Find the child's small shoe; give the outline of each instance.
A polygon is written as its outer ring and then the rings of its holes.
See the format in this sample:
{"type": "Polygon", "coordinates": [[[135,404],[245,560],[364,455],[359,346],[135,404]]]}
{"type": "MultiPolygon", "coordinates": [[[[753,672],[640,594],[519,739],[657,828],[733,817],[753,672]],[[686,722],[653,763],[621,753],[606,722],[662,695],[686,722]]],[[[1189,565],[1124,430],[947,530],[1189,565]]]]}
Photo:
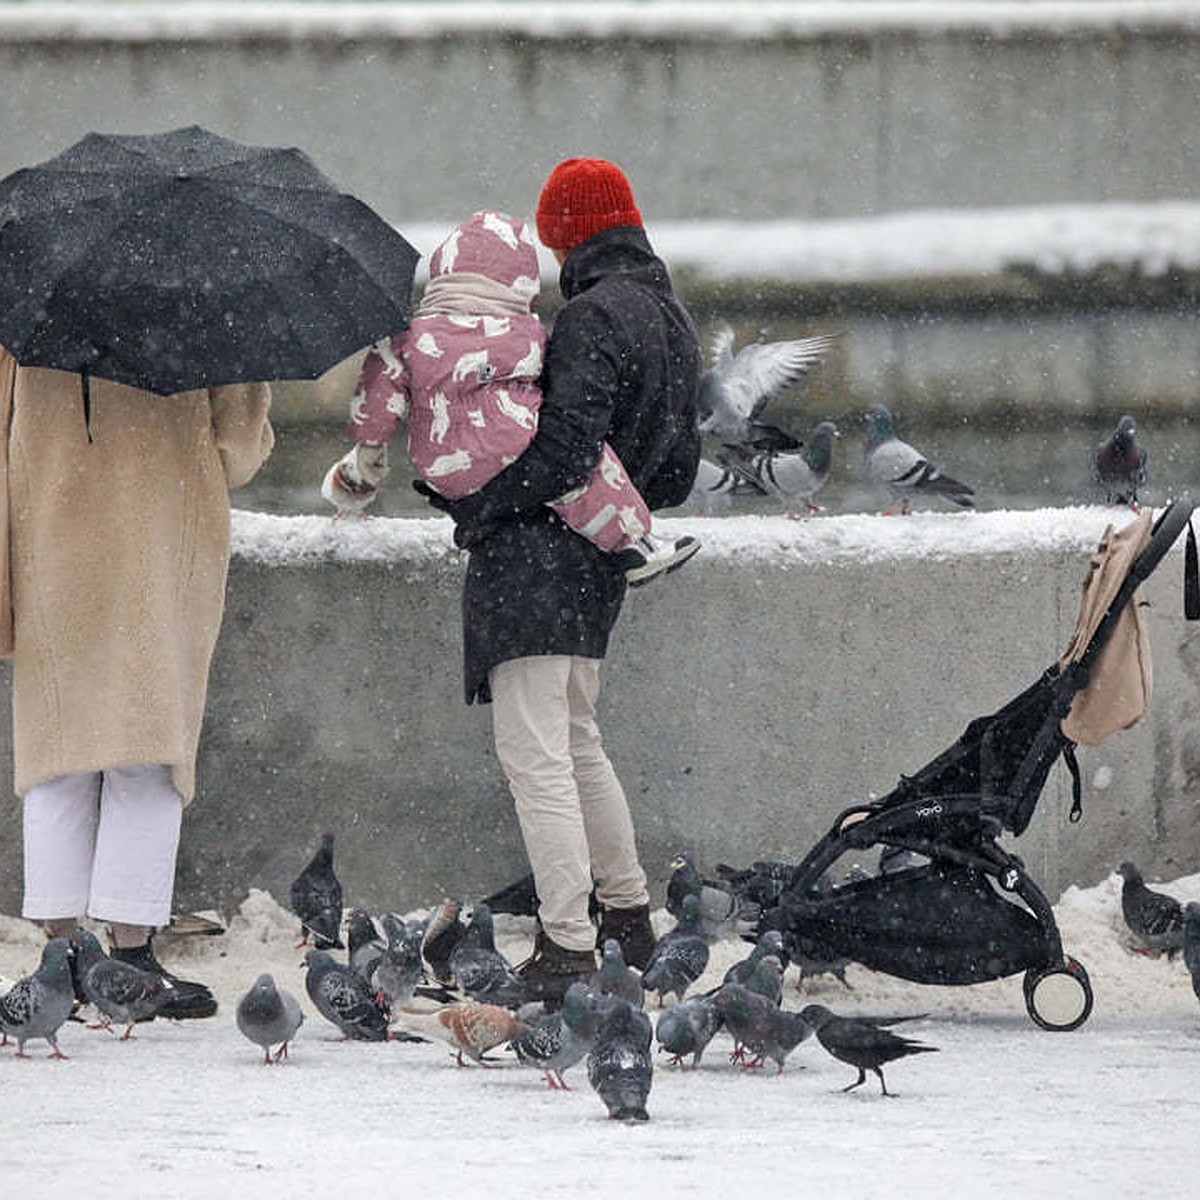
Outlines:
{"type": "Polygon", "coordinates": [[[692,536],[685,536],[671,541],[648,534],[639,538],[630,546],[618,552],[615,557],[624,570],[627,583],[630,587],[641,586],[660,574],[678,569],[700,549],[700,542],[692,536]]]}

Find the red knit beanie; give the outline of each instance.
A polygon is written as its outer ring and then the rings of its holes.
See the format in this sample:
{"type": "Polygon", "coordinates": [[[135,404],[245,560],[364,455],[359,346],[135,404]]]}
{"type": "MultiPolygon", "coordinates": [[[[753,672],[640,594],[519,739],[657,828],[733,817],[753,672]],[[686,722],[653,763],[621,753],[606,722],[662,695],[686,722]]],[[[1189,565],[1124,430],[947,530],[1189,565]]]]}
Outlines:
{"type": "Polygon", "coordinates": [[[583,157],[573,157],[560,162],[546,180],[538,201],[536,220],[539,238],[548,249],[571,250],[605,228],[623,225],[642,225],[642,217],[636,206],[628,179],[619,167],[603,159],[583,157]]]}

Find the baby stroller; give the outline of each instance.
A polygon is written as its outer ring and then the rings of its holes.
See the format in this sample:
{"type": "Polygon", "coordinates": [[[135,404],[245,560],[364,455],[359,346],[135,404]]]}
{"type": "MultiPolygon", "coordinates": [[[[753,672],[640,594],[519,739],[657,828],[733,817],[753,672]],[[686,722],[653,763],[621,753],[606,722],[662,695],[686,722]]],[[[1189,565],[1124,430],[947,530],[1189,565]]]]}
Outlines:
{"type": "MultiPolygon", "coordinates": [[[[1152,527],[1148,513],[1102,542],[1085,588],[1080,623],[1066,656],[998,712],[974,720],[952,746],[880,800],[843,810],[825,836],[792,871],[757,929],[779,928],[790,952],[821,963],[848,959],[899,978],[927,984],[974,984],[1024,972],[1024,1000],[1033,1022],[1048,1030],[1072,1030],[1087,1020],[1094,1001],[1086,970],[1064,951],[1050,902],[1026,872],[1022,860],[997,844],[1005,830],[1018,837],[1028,826],[1051,767],[1062,756],[1073,776],[1072,821],[1082,814],[1079,774],[1064,721],[1095,680],[1113,668],[1105,646],[1126,654],[1149,653],[1134,595],[1189,522],[1193,504],[1186,497],[1167,507],[1152,527]],[[846,853],[859,857],[878,846],[880,871],[835,882],[832,867],[846,853]],[[1114,539],[1124,539],[1122,554],[1109,553],[1114,539]]],[[[1195,541],[1189,530],[1185,592],[1189,618],[1196,607],[1195,541]]],[[[1080,737],[1090,745],[1141,716],[1142,709],[1117,714],[1115,724],[1097,738],[1080,737]]]]}

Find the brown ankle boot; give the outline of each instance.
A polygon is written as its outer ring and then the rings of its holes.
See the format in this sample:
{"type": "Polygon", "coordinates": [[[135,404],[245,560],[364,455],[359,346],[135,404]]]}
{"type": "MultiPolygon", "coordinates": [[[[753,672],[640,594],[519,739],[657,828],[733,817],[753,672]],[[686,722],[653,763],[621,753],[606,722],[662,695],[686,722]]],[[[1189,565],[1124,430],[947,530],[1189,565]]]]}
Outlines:
{"type": "Polygon", "coordinates": [[[572,983],[579,981],[587,982],[596,969],[596,959],[593,951],[574,951],[559,946],[540,928],[535,936],[533,954],[516,970],[528,989],[528,999],[532,1001],[540,1000],[552,1006],[559,1004],[572,983]]]}
{"type": "Polygon", "coordinates": [[[612,938],[620,945],[623,957],[627,965],[644,970],[657,940],[650,919],[649,905],[644,905],[631,909],[604,908],[602,915],[597,944],[602,947],[605,940],[612,938]]]}

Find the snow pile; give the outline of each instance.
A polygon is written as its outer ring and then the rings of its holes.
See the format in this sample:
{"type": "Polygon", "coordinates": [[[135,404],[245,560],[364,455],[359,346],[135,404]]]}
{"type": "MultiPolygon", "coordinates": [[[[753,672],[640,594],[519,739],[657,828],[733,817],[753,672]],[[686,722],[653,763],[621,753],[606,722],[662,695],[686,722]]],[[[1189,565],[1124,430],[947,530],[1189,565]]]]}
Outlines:
{"type": "MultiPolygon", "coordinates": [[[[656,519],[665,535],[692,533],[703,540],[705,558],[733,557],[764,562],[876,562],[891,559],[946,559],[970,555],[1032,555],[1093,550],[1109,524],[1123,525],[1132,515],[1126,510],[1091,505],[1018,511],[926,513],[890,518],[859,514],[792,520],[782,516],[656,519]]],[[[399,561],[425,563],[458,555],[452,543],[452,524],[448,517],[338,519],[322,516],[283,517],[238,510],[233,515],[232,548],[236,556],[274,566],[295,566],[331,561],[399,561]]]]}
{"type": "Polygon", "coordinates": [[[231,544],[234,555],[272,566],[303,565],[320,562],[375,562],[386,561],[429,562],[444,557],[453,550],[452,523],[449,519],[354,517],[339,519],[329,516],[280,516],[235,509],[232,521],[231,544]]]}
{"type": "MultiPolygon", "coordinates": [[[[1183,961],[1153,960],[1134,951],[1120,909],[1121,878],[1114,873],[1093,887],[1069,887],[1054,908],[1066,952],[1081,961],[1090,975],[1099,1010],[1144,1013],[1192,1012],[1197,1002],[1183,961]]],[[[302,990],[299,921],[266,891],[251,888],[222,936],[160,936],[157,945],[162,960],[187,976],[202,979],[214,989],[223,1009],[217,1020],[232,1021],[237,1000],[264,970],[302,990]]],[[[967,987],[946,987],[909,983],[851,964],[847,971],[848,988],[832,976],[804,980],[802,991],[789,986],[786,995],[789,1008],[815,998],[839,1007],[881,1011],[881,1006],[913,1006],[941,1017],[1024,1014],[1020,976],[967,987]]],[[[44,940],[36,924],[16,918],[0,917],[0,975],[11,980],[35,968],[44,940]]],[[[515,962],[527,956],[534,932],[532,918],[496,915],[497,946],[515,962]]],[[[713,944],[708,968],[693,990],[701,991],[719,985],[727,968],[747,954],[748,944],[734,937],[713,944]]],[[[1199,873],[1151,886],[1183,900],[1200,899],[1199,873]]],[[[673,919],[662,908],[653,915],[659,933],[673,926],[673,919]]],[[[426,915],[421,910],[402,914],[407,920],[426,915]]]]}

